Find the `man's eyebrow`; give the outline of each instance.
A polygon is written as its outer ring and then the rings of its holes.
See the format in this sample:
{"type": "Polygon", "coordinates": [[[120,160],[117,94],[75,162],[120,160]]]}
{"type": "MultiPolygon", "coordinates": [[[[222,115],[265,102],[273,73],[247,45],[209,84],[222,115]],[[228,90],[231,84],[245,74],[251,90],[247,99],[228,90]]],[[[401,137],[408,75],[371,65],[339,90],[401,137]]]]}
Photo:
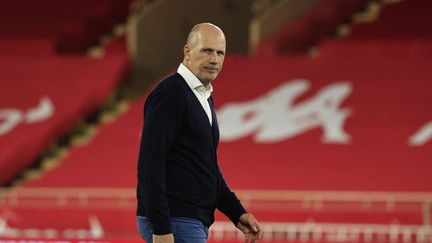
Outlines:
{"type": "Polygon", "coordinates": [[[216,51],[218,53],[225,53],[225,51],[223,50],[216,50],[210,47],[204,47],[200,49],[202,50],[200,51],[205,51],[209,50],[212,51],[216,51]]]}

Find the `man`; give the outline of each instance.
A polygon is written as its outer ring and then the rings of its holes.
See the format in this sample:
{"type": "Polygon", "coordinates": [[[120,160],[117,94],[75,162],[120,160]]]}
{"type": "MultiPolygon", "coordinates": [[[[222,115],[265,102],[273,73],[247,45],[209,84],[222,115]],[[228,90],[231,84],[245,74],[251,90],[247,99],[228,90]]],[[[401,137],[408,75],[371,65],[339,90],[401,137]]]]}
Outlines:
{"type": "Polygon", "coordinates": [[[251,214],[247,213],[234,193],[230,190],[221,173],[217,163],[217,149],[219,138],[219,131],[213,101],[211,96],[212,88],[211,82],[216,78],[222,67],[225,55],[226,45],[225,36],[220,28],[210,23],[201,23],[192,28],[184,48],[184,58],[177,71],[160,82],[148,96],[144,110],[144,123],[138,165],[138,180],[137,197],[138,201],[137,222],[140,233],[147,242],[160,243],[205,243],[208,237],[208,229],[214,221],[214,212],[216,208],[228,217],[245,235],[245,241],[255,242],[260,238],[262,233],[260,225],[251,214]]]}

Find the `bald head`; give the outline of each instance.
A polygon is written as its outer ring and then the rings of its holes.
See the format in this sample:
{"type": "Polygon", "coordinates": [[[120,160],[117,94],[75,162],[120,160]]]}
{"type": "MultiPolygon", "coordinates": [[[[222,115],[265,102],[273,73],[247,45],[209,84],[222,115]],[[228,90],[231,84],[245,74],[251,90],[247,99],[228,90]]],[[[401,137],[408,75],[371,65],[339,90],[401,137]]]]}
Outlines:
{"type": "Polygon", "coordinates": [[[225,36],[222,30],[217,26],[213,24],[209,23],[201,23],[196,25],[191,29],[191,30],[187,38],[187,40],[186,44],[191,45],[195,42],[198,37],[203,33],[214,32],[219,33],[224,39],[225,41],[225,36]]]}
{"type": "Polygon", "coordinates": [[[184,47],[184,56],[183,63],[205,86],[215,79],[222,68],[225,55],[226,45],[225,35],[219,27],[210,23],[202,23],[194,26],[188,36],[186,45],[184,47]]]}

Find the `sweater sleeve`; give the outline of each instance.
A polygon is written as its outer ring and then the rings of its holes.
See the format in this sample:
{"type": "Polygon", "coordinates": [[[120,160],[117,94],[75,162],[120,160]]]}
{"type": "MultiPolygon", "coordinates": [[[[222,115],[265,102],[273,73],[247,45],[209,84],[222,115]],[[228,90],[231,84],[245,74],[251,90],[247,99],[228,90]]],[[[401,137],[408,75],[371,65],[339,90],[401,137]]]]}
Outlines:
{"type": "Polygon", "coordinates": [[[146,102],[144,110],[144,125],[142,133],[139,157],[138,162],[138,181],[140,189],[140,195],[143,206],[147,216],[152,226],[153,233],[157,235],[172,233],[169,221],[170,215],[168,202],[166,196],[166,156],[175,139],[176,134],[179,128],[181,103],[178,94],[174,89],[163,86],[157,88],[151,93],[146,102]]]}
{"type": "Polygon", "coordinates": [[[225,215],[231,220],[234,225],[237,225],[238,222],[241,215],[242,215],[247,212],[246,211],[235,194],[235,193],[231,191],[226,182],[220,170],[219,166],[218,165],[218,170],[220,178],[220,198],[219,203],[217,208],[225,215]]]}

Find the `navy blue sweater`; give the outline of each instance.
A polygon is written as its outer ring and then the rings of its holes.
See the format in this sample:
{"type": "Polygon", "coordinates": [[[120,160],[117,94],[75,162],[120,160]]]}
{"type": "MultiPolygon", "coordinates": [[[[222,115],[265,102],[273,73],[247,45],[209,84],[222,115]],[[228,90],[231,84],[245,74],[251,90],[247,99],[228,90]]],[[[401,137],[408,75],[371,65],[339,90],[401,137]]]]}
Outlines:
{"type": "Polygon", "coordinates": [[[202,106],[193,92],[180,74],[174,73],[163,80],[157,85],[147,98],[144,109],[144,122],[138,163],[137,210],[137,215],[148,217],[155,235],[171,233],[169,217],[189,217],[201,220],[208,228],[214,221],[214,212],[217,208],[228,217],[236,225],[239,217],[246,212],[234,193],[228,187],[220,171],[217,161],[217,150],[219,139],[219,131],[212,98],[208,99],[211,108],[213,125],[210,125],[208,118],[202,106]]]}

